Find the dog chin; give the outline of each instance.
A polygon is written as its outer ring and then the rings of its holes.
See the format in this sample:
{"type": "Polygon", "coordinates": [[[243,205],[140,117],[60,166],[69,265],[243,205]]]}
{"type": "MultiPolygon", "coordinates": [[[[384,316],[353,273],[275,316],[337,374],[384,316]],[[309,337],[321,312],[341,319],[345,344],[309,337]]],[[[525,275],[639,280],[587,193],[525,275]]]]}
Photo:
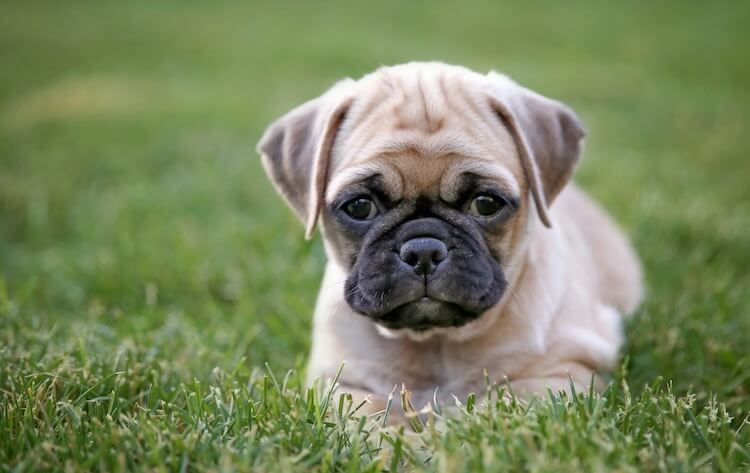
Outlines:
{"type": "Polygon", "coordinates": [[[417,330],[409,328],[389,328],[378,323],[374,324],[378,333],[385,338],[390,339],[407,339],[416,342],[423,342],[436,337],[441,337],[454,342],[463,342],[475,338],[488,330],[489,327],[496,321],[500,311],[499,308],[501,304],[497,304],[474,319],[461,326],[437,327],[417,330]]]}
{"type": "Polygon", "coordinates": [[[437,327],[425,330],[417,330],[405,328],[399,329],[392,329],[376,323],[375,326],[379,334],[385,338],[392,339],[398,339],[407,338],[414,341],[419,342],[425,341],[435,336],[445,334],[447,331],[456,330],[456,327],[437,327]]]}
{"type": "Polygon", "coordinates": [[[464,325],[474,319],[479,315],[455,303],[440,300],[424,296],[418,299],[405,303],[384,314],[374,317],[379,324],[394,329],[406,328],[416,331],[424,331],[439,327],[456,327],[464,325]]]}

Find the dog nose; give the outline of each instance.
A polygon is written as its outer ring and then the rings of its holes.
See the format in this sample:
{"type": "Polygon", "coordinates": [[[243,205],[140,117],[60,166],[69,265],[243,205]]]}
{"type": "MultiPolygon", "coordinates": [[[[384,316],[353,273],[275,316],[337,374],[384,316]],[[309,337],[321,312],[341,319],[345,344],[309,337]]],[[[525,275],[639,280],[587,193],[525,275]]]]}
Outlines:
{"type": "Polygon", "coordinates": [[[399,252],[400,259],[414,268],[415,272],[419,275],[428,275],[433,273],[441,262],[447,257],[448,250],[444,243],[436,238],[426,237],[421,237],[409,240],[402,245],[399,252]]]}

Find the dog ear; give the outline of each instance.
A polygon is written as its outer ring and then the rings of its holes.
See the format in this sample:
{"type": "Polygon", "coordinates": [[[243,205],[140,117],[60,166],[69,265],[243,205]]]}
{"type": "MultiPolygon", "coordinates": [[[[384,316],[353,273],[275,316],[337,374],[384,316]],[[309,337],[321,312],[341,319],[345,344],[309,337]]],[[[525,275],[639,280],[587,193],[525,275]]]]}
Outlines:
{"type": "Polygon", "coordinates": [[[492,72],[489,76],[492,81],[491,105],[511,134],[516,144],[540,219],[547,227],[551,227],[548,208],[572,176],[575,167],[580,158],[585,130],[582,124],[573,111],[561,103],[542,96],[520,86],[506,77],[492,72]]]}
{"type": "Polygon", "coordinates": [[[313,235],[324,200],[330,156],[337,133],[344,119],[352,100],[350,96],[341,92],[352,81],[344,81],[331,88],[327,93],[296,108],[273,123],[267,128],[257,146],[257,151],[261,156],[264,167],[275,187],[306,226],[305,238],[310,239],[313,235]]]}

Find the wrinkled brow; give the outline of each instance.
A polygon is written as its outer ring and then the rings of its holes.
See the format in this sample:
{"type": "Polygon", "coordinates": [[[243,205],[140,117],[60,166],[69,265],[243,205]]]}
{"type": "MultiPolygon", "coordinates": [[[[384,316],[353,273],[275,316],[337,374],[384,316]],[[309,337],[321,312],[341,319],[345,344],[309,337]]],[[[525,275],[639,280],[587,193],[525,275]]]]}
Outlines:
{"type": "Polygon", "coordinates": [[[336,195],[332,203],[335,207],[343,204],[347,201],[362,195],[375,196],[381,202],[387,205],[392,205],[400,201],[399,196],[394,195],[391,190],[385,182],[380,174],[376,174],[359,181],[351,183],[342,188],[336,195]]]}
{"type": "Polygon", "coordinates": [[[403,179],[400,173],[388,166],[374,163],[366,163],[361,165],[351,167],[333,176],[327,187],[326,194],[326,202],[330,203],[336,200],[337,196],[347,188],[366,182],[376,176],[381,176],[378,180],[380,190],[394,201],[403,193],[403,179]]]}
{"type": "Polygon", "coordinates": [[[521,191],[518,183],[511,172],[506,168],[497,164],[484,161],[475,161],[460,161],[450,167],[442,177],[440,187],[440,192],[441,198],[449,202],[457,200],[460,193],[464,190],[468,177],[474,181],[480,180],[490,182],[504,194],[510,197],[519,198],[521,191]]]}

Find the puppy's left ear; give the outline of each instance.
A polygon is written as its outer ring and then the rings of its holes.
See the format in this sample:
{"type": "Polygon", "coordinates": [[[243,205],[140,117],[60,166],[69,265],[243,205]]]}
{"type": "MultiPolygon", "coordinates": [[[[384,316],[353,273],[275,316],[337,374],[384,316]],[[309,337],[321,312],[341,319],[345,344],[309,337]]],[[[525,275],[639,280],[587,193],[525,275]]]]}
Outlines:
{"type": "Polygon", "coordinates": [[[271,124],[266,130],[257,147],[266,171],[277,190],[306,226],[305,237],[310,240],[314,232],[320,211],[323,205],[331,152],[337,134],[352,101],[352,97],[346,93],[348,86],[354,81],[348,80],[337,84],[323,95],[298,107],[271,124]]]}
{"type": "Polygon", "coordinates": [[[518,85],[507,77],[494,73],[490,73],[491,85],[490,104],[510,132],[516,144],[540,219],[547,227],[551,227],[551,221],[548,214],[548,208],[572,176],[575,167],[580,158],[583,142],[586,132],[582,124],[573,111],[563,104],[533,92],[518,85]]]}

